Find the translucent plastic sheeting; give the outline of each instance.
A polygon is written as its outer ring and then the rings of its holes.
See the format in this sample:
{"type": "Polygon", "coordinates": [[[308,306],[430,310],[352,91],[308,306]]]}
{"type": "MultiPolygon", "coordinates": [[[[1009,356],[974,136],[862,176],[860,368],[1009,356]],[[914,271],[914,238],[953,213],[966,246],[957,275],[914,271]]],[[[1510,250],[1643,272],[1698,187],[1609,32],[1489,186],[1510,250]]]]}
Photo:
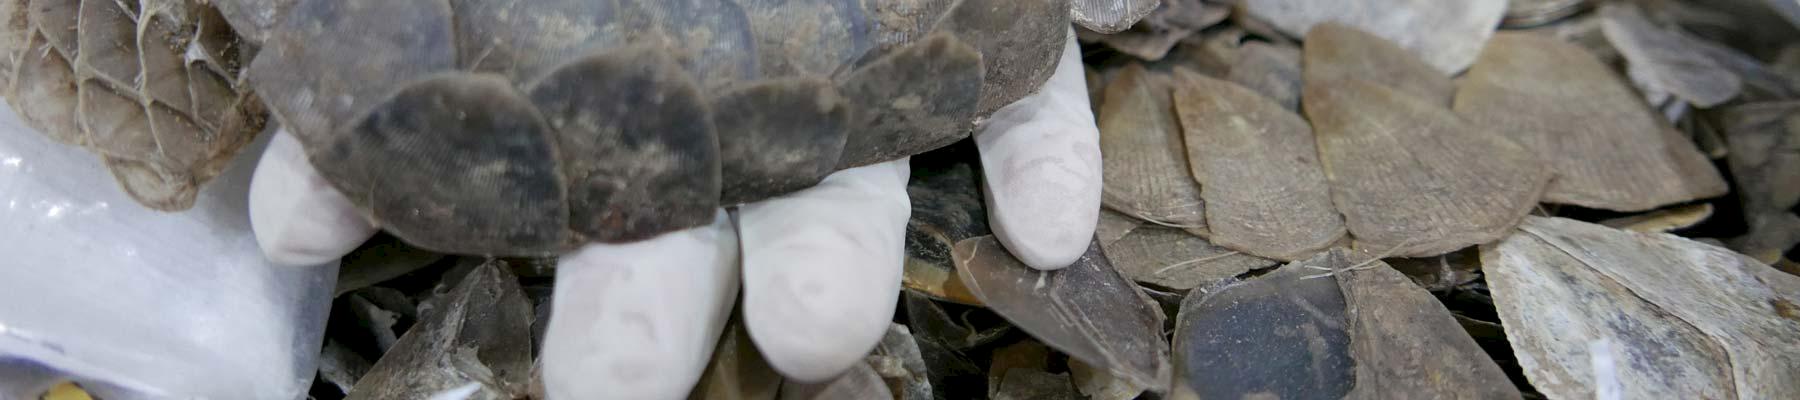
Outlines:
{"type": "Polygon", "coordinates": [[[254,166],[268,135],[246,149],[226,172],[203,189],[194,208],[177,214],[147,210],[127,197],[94,153],[51,141],[25,125],[9,108],[0,107],[0,399],[31,399],[59,380],[72,380],[105,399],[303,399],[311,382],[337,265],[298,268],[269,265],[253,239],[247,212],[247,191],[254,166]]]}

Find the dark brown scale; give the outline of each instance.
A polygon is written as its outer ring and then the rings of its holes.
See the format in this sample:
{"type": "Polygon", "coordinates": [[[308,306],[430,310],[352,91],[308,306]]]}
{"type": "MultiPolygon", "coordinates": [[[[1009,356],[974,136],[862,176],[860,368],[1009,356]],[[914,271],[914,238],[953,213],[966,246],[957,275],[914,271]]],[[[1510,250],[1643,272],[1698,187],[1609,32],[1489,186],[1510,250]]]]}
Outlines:
{"type": "Polygon", "coordinates": [[[567,224],[563,176],[557,169],[552,132],[530,104],[497,75],[454,73],[432,77],[405,88],[333,142],[313,149],[313,158],[322,173],[395,235],[426,243],[462,243],[462,252],[485,254],[552,251],[566,238],[562,229],[544,229],[567,224]],[[454,227],[444,226],[446,220],[459,223],[454,227]]]}
{"type": "Polygon", "coordinates": [[[827,80],[820,78],[791,78],[761,81],[751,86],[723,93],[713,102],[714,120],[718,126],[738,127],[733,131],[718,132],[723,181],[721,203],[729,205],[766,198],[812,186],[834,170],[845,146],[850,107],[827,80]],[[787,110],[779,113],[763,112],[770,109],[787,110]]]}
{"type": "Polygon", "coordinates": [[[719,204],[720,174],[717,137],[711,120],[692,117],[709,112],[695,83],[677,69],[674,59],[656,47],[634,47],[592,56],[556,70],[533,85],[529,97],[551,122],[568,193],[569,226],[577,240],[626,241],[643,239],[666,231],[669,226],[699,226],[711,221],[719,204]]]}
{"type": "Polygon", "coordinates": [[[1054,70],[1069,31],[1070,0],[219,0],[204,3],[193,0],[37,0],[0,9],[11,22],[0,34],[10,55],[32,47],[56,50],[20,70],[42,72],[7,83],[11,93],[55,93],[68,101],[23,108],[27,120],[63,141],[96,146],[138,198],[181,195],[156,190],[197,186],[211,176],[188,172],[211,167],[234,147],[189,132],[241,129],[264,113],[259,103],[215,99],[256,89],[278,121],[304,145],[315,168],[373,222],[416,246],[443,252],[533,256],[555,254],[590,241],[627,242],[709,223],[719,207],[766,199],[811,187],[832,171],[902,158],[966,138],[983,116],[1036,91],[1054,70]],[[79,104],[127,109],[105,114],[63,110],[79,104]],[[133,157],[157,147],[178,149],[159,160],[133,157]],[[79,35],[42,26],[66,26],[83,21],[79,35]],[[217,26],[224,21],[236,29],[228,41],[217,26]],[[199,52],[176,46],[199,42],[199,52]],[[156,82],[137,88],[142,76],[156,82]]]}

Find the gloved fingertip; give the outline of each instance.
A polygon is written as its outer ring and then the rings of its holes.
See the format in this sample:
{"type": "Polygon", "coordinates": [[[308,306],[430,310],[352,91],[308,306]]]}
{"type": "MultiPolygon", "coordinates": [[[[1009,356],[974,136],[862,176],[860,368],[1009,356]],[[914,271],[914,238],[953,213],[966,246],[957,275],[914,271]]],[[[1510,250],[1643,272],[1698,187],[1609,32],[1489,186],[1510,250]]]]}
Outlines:
{"type": "MultiPolygon", "coordinates": [[[[808,326],[799,326],[800,320],[790,320],[782,322],[773,322],[768,318],[758,318],[761,322],[752,323],[746,316],[746,323],[752,339],[771,367],[787,379],[805,383],[818,383],[828,381],[860,362],[879,342],[880,336],[876,335],[871,339],[862,328],[870,320],[885,323],[890,318],[854,318],[850,321],[827,318],[816,318],[804,320],[808,326]],[[784,331],[817,329],[838,330],[841,339],[828,342],[811,342],[783,339],[784,331]]],[[[892,315],[891,311],[884,313],[870,311],[876,315],[892,315]]]]}
{"type": "MultiPolygon", "coordinates": [[[[988,171],[989,184],[986,190],[989,208],[989,223],[996,236],[1013,255],[1030,267],[1041,270],[1057,270],[1074,263],[1086,250],[1097,227],[1099,215],[1099,190],[1092,179],[1060,175],[1051,169],[1012,173],[988,171]]],[[[1079,162],[1048,156],[1063,164],[1079,162]]]]}
{"type": "Polygon", "coordinates": [[[589,244],[559,259],[550,323],[546,331],[541,358],[544,389],[551,399],[627,398],[632,399],[683,399],[700,378],[736,298],[738,283],[738,243],[728,217],[721,209],[712,225],[675,232],[638,242],[619,244],[589,244]]]}
{"type": "Polygon", "coordinates": [[[996,236],[1012,255],[1031,268],[1044,271],[1058,270],[1073,264],[1088,249],[1089,237],[1079,235],[1080,230],[1055,228],[1041,229],[1024,229],[1016,231],[1007,228],[1017,224],[1001,224],[996,227],[996,236]]]}
{"type": "Polygon", "coordinates": [[[911,210],[904,186],[910,167],[902,161],[843,170],[826,178],[820,185],[786,196],[740,207],[740,232],[744,249],[744,276],[743,319],[752,339],[773,368],[789,379],[804,382],[827,381],[858,363],[881,341],[897,303],[904,252],[904,231],[911,210]]]}
{"type": "Polygon", "coordinates": [[[1077,47],[1072,38],[1067,42],[1061,63],[1040,92],[1002,108],[991,123],[975,137],[981,156],[990,227],[997,237],[1016,258],[1038,270],[1056,270],[1072,264],[1087,250],[1098,222],[1102,188],[1102,157],[1099,147],[1099,133],[1089,105],[1077,47]]]}
{"type": "Polygon", "coordinates": [[[257,166],[249,189],[249,213],[252,231],[265,255],[271,262],[281,265],[307,266],[333,261],[347,254],[376,233],[378,229],[360,216],[353,204],[328,184],[312,167],[298,141],[283,130],[278,130],[257,166]]]}
{"type": "Polygon", "coordinates": [[[757,241],[747,242],[747,252],[759,255],[745,259],[746,284],[742,318],[752,339],[771,366],[787,378],[802,382],[821,382],[831,379],[861,361],[879,342],[897,303],[898,279],[885,270],[899,271],[898,258],[891,262],[860,253],[846,244],[814,240],[790,240],[780,244],[757,241]]]}

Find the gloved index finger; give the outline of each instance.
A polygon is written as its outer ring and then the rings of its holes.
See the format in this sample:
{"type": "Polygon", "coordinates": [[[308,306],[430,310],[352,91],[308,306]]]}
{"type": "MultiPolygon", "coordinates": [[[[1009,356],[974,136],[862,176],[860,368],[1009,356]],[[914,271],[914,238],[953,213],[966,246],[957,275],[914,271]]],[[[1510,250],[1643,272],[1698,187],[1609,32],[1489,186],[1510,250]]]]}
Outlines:
{"type": "Polygon", "coordinates": [[[910,174],[909,159],[903,159],[843,170],[827,176],[819,185],[780,197],[744,205],[739,210],[739,231],[743,245],[743,320],[752,338],[770,365],[790,380],[805,382],[828,381],[861,361],[882,339],[893,315],[902,278],[906,226],[911,210],[905,186],[910,174]]]}
{"type": "Polygon", "coordinates": [[[552,398],[567,399],[613,398],[642,399],[672,399],[684,397],[700,379],[738,294],[739,239],[724,210],[717,210],[710,225],[681,230],[630,243],[592,243],[559,258],[552,309],[541,358],[545,388],[552,398]]]}
{"type": "Polygon", "coordinates": [[[329,184],[311,165],[301,144],[283,128],[276,131],[256,168],[249,190],[249,209],[252,230],[266,257],[272,262],[283,265],[313,265],[336,260],[347,254],[373,235],[378,229],[361,216],[351,202],[329,184]]]}
{"type": "Polygon", "coordinates": [[[1063,268],[1074,262],[1087,248],[1097,224],[1102,190],[1099,134],[1089,102],[1084,73],[1074,35],[1071,30],[1057,69],[1039,92],[998,110],[974,137],[981,154],[990,224],[998,239],[1019,259],[1034,268],[1049,270],[1063,268]]]}

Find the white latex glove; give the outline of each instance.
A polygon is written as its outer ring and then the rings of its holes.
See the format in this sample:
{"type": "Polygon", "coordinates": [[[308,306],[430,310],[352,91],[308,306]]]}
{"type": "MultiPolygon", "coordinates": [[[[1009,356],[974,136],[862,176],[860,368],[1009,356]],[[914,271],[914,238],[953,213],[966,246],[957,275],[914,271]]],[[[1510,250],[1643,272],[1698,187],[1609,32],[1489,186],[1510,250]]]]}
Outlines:
{"type": "MultiPolygon", "coordinates": [[[[905,225],[911,212],[905,188],[910,172],[906,159],[831,173],[816,187],[741,207],[735,228],[723,209],[712,224],[628,244],[592,244],[562,256],[558,268],[552,316],[541,359],[546,387],[552,398],[682,398],[697,383],[742,283],[744,320],[756,345],[782,375],[798,381],[825,381],[860,361],[880,340],[893,313],[901,280],[905,225]]],[[[1085,251],[1097,223],[1101,189],[1098,135],[1072,31],[1058,68],[1041,92],[999,110],[976,136],[983,162],[991,224],[1003,243],[1030,266],[1042,269],[1064,268],[1085,251]]],[[[251,187],[251,218],[260,244],[272,261],[305,265],[343,256],[376,231],[309,166],[297,141],[282,131],[266,153],[251,187]]]]}

